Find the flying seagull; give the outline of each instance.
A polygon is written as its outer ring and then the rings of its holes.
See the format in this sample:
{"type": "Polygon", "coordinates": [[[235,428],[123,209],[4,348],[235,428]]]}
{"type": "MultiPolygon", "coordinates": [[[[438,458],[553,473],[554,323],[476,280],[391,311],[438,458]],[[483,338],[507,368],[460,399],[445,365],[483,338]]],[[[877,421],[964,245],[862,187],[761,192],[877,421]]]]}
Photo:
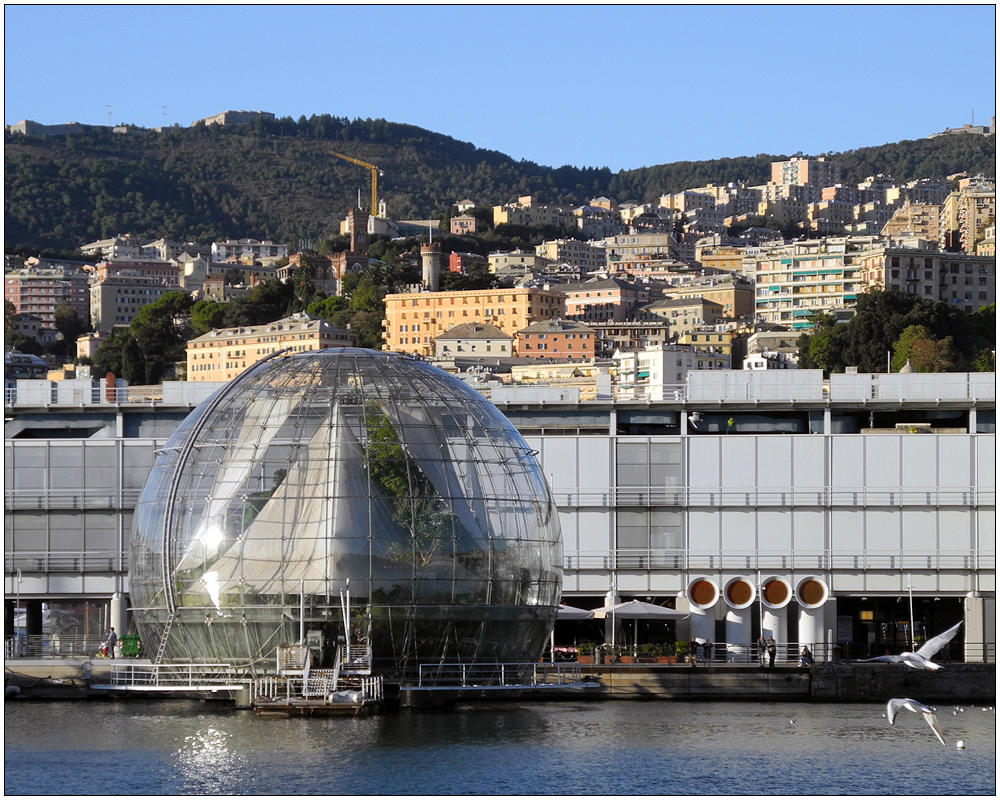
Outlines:
{"type": "Polygon", "coordinates": [[[935,655],[954,637],[962,623],[960,622],[943,633],[930,639],[915,652],[904,652],[900,655],[884,655],[869,659],[866,661],[880,661],[892,663],[903,663],[914,669],[933,670],[938,670],[943,668],[930,660],[935,655]]]}
{"type": "Polygon", "coordinates": [[[888,701],[887,708],[887,714],[890,725],[894,725],[895,718],[898,711],[902,708],[922,714],[924,718],[942,744],[946,744],[936,717],[934,713],[934,709],[910,698],[896,698],[888,701]]]}

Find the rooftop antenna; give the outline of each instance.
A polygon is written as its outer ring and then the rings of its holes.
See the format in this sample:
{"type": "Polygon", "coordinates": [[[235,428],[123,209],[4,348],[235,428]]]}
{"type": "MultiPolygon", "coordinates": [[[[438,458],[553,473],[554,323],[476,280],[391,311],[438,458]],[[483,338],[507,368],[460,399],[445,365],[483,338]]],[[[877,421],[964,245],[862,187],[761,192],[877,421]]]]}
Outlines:
{"type": "Polygon", "coordinates": [[[108,128],[112,127],[112,105],[108,104],[107,106],[109,123],[108,128]]]}
{"type": "Polygon", "coordinates": [[[429,244],[433,244],[433,225],[431,221],[429,221],[429,244]]]}
{"type": "Polygon", "coordinates": [[[361,203],[361,199],[360,188],[358,188],[358,198],[357,205],[358,209],[362,209],[361,203]]]}
{"type": "Polygon", "coordinates": [[[163,127],[166,128],[167,126],[167,116],[166,111],[167,107],[168,106],[164,105],[162,106],[163,110],[163,127]]]}

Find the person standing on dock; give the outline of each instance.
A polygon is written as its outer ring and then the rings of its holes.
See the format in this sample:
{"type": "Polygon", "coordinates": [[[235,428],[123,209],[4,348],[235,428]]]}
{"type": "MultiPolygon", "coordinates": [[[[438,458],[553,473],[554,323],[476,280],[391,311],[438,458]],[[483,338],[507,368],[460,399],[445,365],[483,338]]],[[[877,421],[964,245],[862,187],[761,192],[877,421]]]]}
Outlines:
{"type": "Polygon", "coordinates": [[[768,638],[767,642],[768,666],[773,669],[776,653],[776,641],[772,635],[768,638]]]}
{"type": "Polygon", "coordinates": [[[108,654],[108,658],[113,659],[115,658],[115,648],[118,641],[118,637],[113,626],[111,627],[106,642],[108,654]]]}
{"type": "Polygon", "coordinates": [[[760,667],[764,667],[765,663],[767,648],[767,644],[762,632],[759,636],[757,643],[757,652],[760,667]]]}

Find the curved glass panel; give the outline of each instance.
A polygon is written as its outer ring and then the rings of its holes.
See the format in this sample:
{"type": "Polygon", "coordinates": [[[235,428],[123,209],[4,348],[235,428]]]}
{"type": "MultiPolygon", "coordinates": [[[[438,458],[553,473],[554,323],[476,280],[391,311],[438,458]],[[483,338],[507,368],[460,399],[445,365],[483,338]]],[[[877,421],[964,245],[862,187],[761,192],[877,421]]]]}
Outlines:
{"type": "Polygon", "coordinates": [[[562,585],[562,545],[557,513],[534,455],[506,417],[474,390],[438,368],[391,353],[345,348],[282,356],[255,365],[191,413],[161,453],[140,496],[132,532],[130,580],[131,607],[149,653],[165,635],[164,656],[171,659],[222,660],[271,666],[276,646],[297,642],[302,627],[322,632],[330,655],[344,628],[340,597],[350,581],[352,643],[371,642],[375,661],[386,673],[400,674],[428,661],[525,661],[538,659],[555,616],[562,585]]]}

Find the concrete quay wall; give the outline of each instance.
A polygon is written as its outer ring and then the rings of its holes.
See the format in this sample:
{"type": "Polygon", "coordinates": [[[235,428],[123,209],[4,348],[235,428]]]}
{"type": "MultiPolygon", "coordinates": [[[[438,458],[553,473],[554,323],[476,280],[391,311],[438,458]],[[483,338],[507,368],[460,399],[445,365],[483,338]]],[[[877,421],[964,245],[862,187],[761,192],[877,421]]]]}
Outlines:
{"type": "MultiPolygon", "coordinates": [[[[709,700],[855,702],[885,702],[892,697],[909,697],[931,703],[994,703],[996,694],[995,664],[951,664],[941,671],[914,670],[901,664],[855,663],[818,663],[807,670],[793,667],[762,669],[741,667],[625,666],[583,666],[581,675],[594,681],[593,689],[510,692],[505,696],[526,701],[585,697],[610,700],[709,700]]],[[[107,691],[90,688],[108,683],[111,667],[126,662],[61,659],[18,659],[5,661],[4,687],[17,685],[21,699],[81,699],[107,695],[107,691]]],[[[457,699],[454,691],[424,693],[422,701],[403,704],[436,706],[457,699]]],[[[462,700],[500,698],[500,693],[461,691],[462,700]]]]}

